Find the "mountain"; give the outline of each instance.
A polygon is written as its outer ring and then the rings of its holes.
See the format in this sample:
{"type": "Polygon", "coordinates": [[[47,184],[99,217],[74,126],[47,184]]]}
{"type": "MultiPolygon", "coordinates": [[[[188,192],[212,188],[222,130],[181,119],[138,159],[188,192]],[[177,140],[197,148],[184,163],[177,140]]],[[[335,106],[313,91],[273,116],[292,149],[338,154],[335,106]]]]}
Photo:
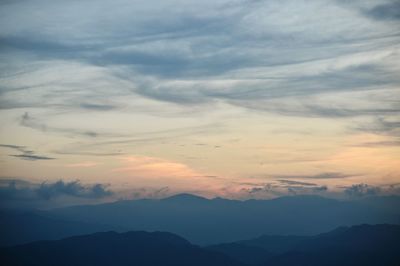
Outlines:
{"type": "MultiPolygon", "coordinates": [[[[46,213],[47,216],[65,220],[73,220],[93,224],[106,224],[126,228],[130,230],[166,231],[181,235],[193,243],[202,245],[206,245],[237,241],[239,239],[250,239],[263,234],[274,235],[313,235],[329,231],[339,226],[347,226],[365,223],[371,224],[384,223],[397,224],[400,220],[400,209],[386,206],[388,200],[382,200],[378,197],[368,200],[343,201],[314,196],[295,196],[285,197],[269,200],[252,200],[242,201],[217,198],[213,199],[208,199],[188,194],[181,194],[164,199],[128,200],[96,205],[77,206],[52,210],[46,213]]],[[[389,202],[396,202],[392,197],[389,202]]]]}
{"type": "Polygon", "coordinates": [[[360,225],[323,234],[310,238],[292,250],[266,261],[264,266],[287,266],[291,265],[306,266],[332,266],[336,265],[367,266],[398,266],[400,262],[400,226],[396,225],[360,225]]]}
{"type": "Polygon", "coordinates": [[[308,240],[312,238],[312,236],[272,235],[263,235],[253,239],[237,241],[230,243],[223,243],[214,245],[206,246],[207,249],[217,251],[249,265],[258,265],[271,259],[294,249],[308,240]]]}
{"type": "Polygon", "coordinates": [[[212,251],[206,250],[191,244],[186,240],[173,234],[161,232],[130,232],[124,233],[104,232],[89,235],[79,236],[53,241],[43,241],[12,247],[4,248],[0,249],[0,260],[3,265],[14,266],[18,265],[31,266],[48,266],[53,265],[64,266],[87,266],[91,265],[102,266],[130,266],[134,265],[147,266],[185,266],[189,265],[194,266],[240,266],[241,264],[222,254],[212,251]]]}
{"type": "Polygon", "coordinates": [[[181,193],[183,194],[179,194],[168,197],[163,199],[163,201],[166,201],[180,203],[189,203],[203,202],[209,200],[207,199],[196,195],[185,193],[181,193]]]}
{"type": "Polygon", "coordinates": [[[265,249],[274,254],[281,254],[289,251],[295,248],[300,245],[306,240],[310,238],[309,236],[297,236],[289,235],[285,236],[281,235],[282,236],[276,235],[263,235],[254,239],[239,241],[237,243],[248,246],[253,247],[257,247],[265,249]]]}
{"type": "Polygon", "coordinates": [[[400,225],[392,225],[382,224],[380,225],[360,225],[349,227],[341,227],[326,233],[321,234],[314,236],[301,237],[295,236],[269,236],[265,235],[255,239],[241,241],[210,246],[206,249],[214,250],[236,259],[248,265],[283,266],[295,265],[302,266],[329,266],[334,265],[369,266],[398,266],[400,261],[400,247],[398,244],[400,240],[400,225]]]}
{"type": "MultiPolygon", "coordinates": [[[[293,237],[293,241],[300,241],[290,249],[282,253],[273,253],[264,248],[251,245],[255,243],[269,246],[273,248],[273,239],[279,239],[278,236],[273,236],[269,240],[267,235],[256,239],[216,245],[201,248],[174,234],[162,232],[147,232],[139,231],[122,233],[110,232],[105,232],[67,238],[60,240],[42,241],[11,247],[0,248],[0,259],[2,265],[13,266],[22,265],[26,266],[71,265],[81,266],[94,265],[98,266],[115,265],[121,266],[130,265],[153,266],[163,265],[170,266],[190,265],[195,266],[199,265],[220,266],[228,265],[235,266],[253,265],[258,266],[332,266],[336,265],[349,266],[398,266],[400,261],[400,225],[381,224],[379,225],[360,225],[349,227],[341,227],[327,233],[301,238],[293,237]]],[[[290,236],[286,236],[286,240],[276,244],[281,249],[283,243],[289,243],[290,236]]]]}
{"type": "Polygon", "coordinates": [[[275,254],[273,254],[267,250],[263,248],[254,246],[249,246],[244,244],[236,243],[226,243],[222,244],[213,245],[205,247],[206,249],[215,251],[226,255],[242,263],[250,265],[258,265],[271,259],[275,254]]]}
{"type": "Polygon", "coordinates": [[[70,221],[66,220],[48,217],[40,212],[3,210],[0,213],[0,246],[8,246],[26,243],[39,240],[50,240],[59,239],[75,235],[87,234],[102,231],[117,230],[116,226],[111,226],[74,221],[70,221]]]}

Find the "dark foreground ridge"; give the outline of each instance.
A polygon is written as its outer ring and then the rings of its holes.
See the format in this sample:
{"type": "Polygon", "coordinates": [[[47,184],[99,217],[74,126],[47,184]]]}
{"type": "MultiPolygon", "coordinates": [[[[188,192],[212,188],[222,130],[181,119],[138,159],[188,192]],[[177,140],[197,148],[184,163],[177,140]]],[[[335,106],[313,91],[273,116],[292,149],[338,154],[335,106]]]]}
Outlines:
{"type": "Polygon", "coordinates": [[[0,249],[0,260],[2,265],[15,266],[19,265],[34,266],[48,266],[52,265],[67,266],[86,266],[90,265],[103,266],[125,266],[139,265],[144,266],[173,265],[182,266],[186,265],[201,266],[207,265],[214,266],[237,266],[241,265],[225,255],[217,252],[206,250],[191,244],[186,240],[176,235],[162,232],[154,232],[152,233],[139,231],[123,233],[109,232],[97,233],[89,235],[79,236],[53,241],[41,241],[18,246],[0,249]]]}
{"type": "Polygon", "coordinates": [[[123,229],[113,226],[107,225],[103,225],[100,223],[90,223],[60,219],[56,217],[47,217],[44,213],[40,212],[9,210],[2,210],[0,213],[0,246],[11,246],[19,244],[24,244],[35,241],[42,240],[55,240],[77,235],[82,235],[113,230],[114,231],[123,231],[123,229]]]}
{"type": "Polygon", "coordinates": [[[400,265],[400,245],[398,245],[400,238],[400,225],[391,225],[383,224],[381,225],[360,225],[349,227],[341,227],[327,233],[314,236],[305,237],[293,236],[271,236],[265,235],[261,237],[254,239],[210,246],[206,249],[218,251],[249,265],[280,266],[290,266],[294,265],[301,266],[332,266],[336,265],[369,266],[391,266],[400,265]]]}
{"type": "MultiPolygon", "coordinates": [[[[360,225],[346,228],[343,227],[333,231],[315,236],[302,238],[286,236],[286,240],[277,241],[274,248],[274,241],[268,240],[268,235],[255,239],[201,248],[174,234],[161,232],[150,233],[141,231],[124,233],[106,232],[68,238],[62,240],[33,242],[33,243],[0,249],[0,260],[2,264],[11,266],[24,265],[30,266],[37,265],[45,266],[56,265],[72,265],[121,266],[130,265],[153,266],[165,265],[220,266],[228,265],[237,266],[251,265],[258,266],[287,266],[291,265],[306,266],[398,266],[400,261],[400,225],[360,225]]],[[[276,240],[277,236],[270,237],[276,240]]]]}

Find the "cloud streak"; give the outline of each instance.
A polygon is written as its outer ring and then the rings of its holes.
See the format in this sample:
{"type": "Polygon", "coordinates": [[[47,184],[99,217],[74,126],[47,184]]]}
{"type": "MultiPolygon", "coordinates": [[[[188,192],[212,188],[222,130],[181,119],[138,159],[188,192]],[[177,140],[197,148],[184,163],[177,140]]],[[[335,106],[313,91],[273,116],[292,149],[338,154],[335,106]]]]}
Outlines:
{"type": "MultiPolygon", "coordinates": [[[[326,173],[322,173],[313,175],[280,175],[275,177],[280,178],[284,178],[289,179],[287,178],[304,179],[337,179],[353,177],[355,175],[351,175],[338,172],[324,172],[326,173]]],[[[287,180],[285,181],[289,181],[291,180],[287,180]]]]}
{"type": "Polygon", "coordinates": [[[5,144],[0,144],[0,148],[7,148],[15,150],[21,153],[22,154],[18,154],[10,155],[8,156],[19,158],[23,160],[35,161],[40,160],[53,160],[57,158],[38,155],[33,151],[28,149],[24,146],[13,145],[5,144]]]}
{"type": "MultiPolygon", "coordinates": [[[[379,90],[383,87],[392,87],[399,84],[396,62],[398,58],[396,44],[400,35],[392,24],[377,24],[367,18],[397,18],[397,1],[365,7],[360,1],[350,6],[329,2],[312,1],[306,4],[295,1],[286,1],[280,4],[263,1],[251,2],[204,1],[200,4],[188,3],[182,6],[183,12],[173,11],[174,1],[167,1],[161,5],[128,3],[121,0],[113,5],[112,14],[115,19],[107,22],[107,27],[98,27],[110,14],[110,1],[101,1],[94,7],[91,1],[83,1],[78,6],[68,2],[56,5],[41,1],[37,3],[47,10],[45,18],[40,20],[35,15],[23,13],[21,7],[29,7],[31,3],[21,2],[7,5],[3,12],[8,22],[0,31],[3,46],[29,52],[46,59],[77,63],[75,67],[99,66],[104,76],[97,81],[101,87],[111,80],[115,80],[123,87],[119,93],[134,93],[154,100],[184,105],[201,104],[222,100],[242,107],[291,115],[313,115],[327,117],[393,113],[396,109],[386,108],[361,108],[353,105],[338,107],[313,105],[314,101],[307,101],[301,110],[286,110],[278,107],[283,104],[268,105],[270,99],[281,99],[347,91],[379,90]],[[350,12],[353,7],[364,11],[367,17],[350,12]],[[296,11],[305,15],[292,20],[287,19],[296,11]],[[362,23],[377,34],[368,34],[361,28],[362,23]],[[338,14],[341,19],[325,20],[332,13],[338,14]],[[61,18],[56,15],[66,8],[71,10],[61,18]],[[142,10],[133,18],[128,11],[134,9],[142,10]],[[162,23],[154,22],[151,17],[157,17],[162,23]],[[270,14],[259,20],[260,14],[270,14]],[[96,13],[88,12],[95,7],[96,13]],[[14,18],[6,14],[17,14],[14,18]],[[305,23],[305,16],[311,20],[305,23]],[[136,25],[129,28],[124,25],[136,25]],[[377,45],[383,49],[374,49],[377,45]]],[[[86,102],[78,94],[72,95],[63,90],[61,95],[67,97],[73,96],[80,108],[96,111],[112,111],[117,105],[86,102]]],[[[98,99],[96,93],[83,92],[94,100],[98,99]]],[[[77,86],[87,86],[84,80],[78,80],[77,86]]],[[[15,85],[13,81],[4,83],[10,88],[15,85]]],[[[19,107],[31,105],[20,103],[19,107]]]]}

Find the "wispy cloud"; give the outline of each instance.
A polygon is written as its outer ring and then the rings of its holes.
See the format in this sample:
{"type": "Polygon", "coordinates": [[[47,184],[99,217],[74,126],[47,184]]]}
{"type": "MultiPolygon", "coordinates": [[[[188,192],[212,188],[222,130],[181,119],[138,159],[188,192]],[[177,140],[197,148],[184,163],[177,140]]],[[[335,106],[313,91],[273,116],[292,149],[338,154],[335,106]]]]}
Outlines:
{"type": "Polygon", "coordinates": [[[36,155],[30,154],[20,154],[18,155],[11,155],[9,156],[20,158],[26,160],[36,161],[37,160],[51,160],[55,159],[55,158],[43,156],[36,155]]]}
{"type": "Polygon", "coordinates": [[[366,142],[359,144],[353,146],[366,147],[393,147],[400,146],[400,140],[385,140],[381,141],[376,141],[366,142]]]}
{"type": "Polygon", "coordinates": [[[100,163],[89,161],[85,161],[83,162],[68,164],[67,163],[66,167],[77,168],[84,168],[97,166],[100,163]]]}
{"type": "MultiPolygon", "coordinates": [[[[3,10],[3,26],[0,32],[3,47],[31,53],[51,63],[59,62],[63,68],[70,66],[81,69],[86,76],[79,75],[73,82],[67,83],[57,72],[49,81],[47,76],[38,76],[44,71],[39,64],[32,64],[32,73],[19,72],[19,84],[33,75],[34,82],[18,85],[16,80],[4,75],[6,88],[27,87],[42,84],[42,89],[46,89],[57,80],[58,96],[53,93],[48,94],[50,105],[63,107],[61,98],[74,100],[76,107],[99,111],[108,111],[118,107],[114,104],[97,102],[99,88],[85,90],[89,81],[103,88],[113,81],[121,87],[115,91],[99,89],[111,96],[134,93],[151,99],[188,106],[222,100],[242,107],[282,113],[289,115],[347,116],[393,112],[390,108],[367,108],[351,105],[338,110],[330,106],[318,106],[309,100],[299,112],[279,108],[280,104],[270,106],[262,103],[272,98],[279,99],[349,91],[379,90],[383,87],[395,87],[399,82],[395,62],[399,60],[396,45],[399,36],[394,24],[377,24],[372,19],[397,19],[397,1],[384,3],[372,2],[367,5],[359,1],[347,6],[337,1],[313,1],[305,3],[290,1],[275,3],[264,1],[251,2],[205,1],[196,4],[188,2],[181,7],[184,12],[174,11],[175,1],[167,1],[161,5],[128,3],[118,0],[110,10],[110,2],[102,0],[95,5],[89,1],[83,1],[78,5],[67,2],[57,5],[42,1],[35,3],[47,11],[45,18],[41,19],[30,13],[24,13],[32,4],[24,1],[6,5],[3,10]],[[71,10],[62,17],[55,15],[67,8],[71,10]],[[137,16],[131,17],[129,10],[137,10],[137,16]],[[98,27],[103,21],[107,21],[107,27],[98,27]],[[292,17],[295,12],[301,12],[303,16],[292,17]],[[335,19],[325,19],[331,14],[336,14],[335,19]],[[107,20],[111,10],[114,20],[107,20]],[[371,30],[366,32],[360,25],[364,25],[371,30]],[[163,23],[155,22],[151,17],[156,17],[163,23]],[[363,10],[360,15],[352,9],[363,10]],[[88,97],[95,102],[84,101],[88,97]],[[124,25],[136,25],[129,28],[124,25]],[[94,8],[98,11],[89,13],[94,8]]],[[[34,103],[20,103],[15,106],[28,107],[34,103]]],[[[45,71],[52,71],[51,66],[47,65],[45,71]]],[[[373,105],[374,99],[366,99],[373,105]]]]}
{"type": "Polygon", "coordinates": [[[397,137],[400,136],[400,121],[397,116],[392,116],[384,117],[380,116],[375,118],[371,121],[362,123],[355,127],[356,130],[373,133],[375,134],[393,136],[397,137]]]}
{"type": "Polygon", "coordinates": [[[398,0],[394,0],[386,3],[377,5],[370,9],[364,10],[363,13],[368,16],[374,19],[379,20],[400,20],[400,3],[398,0]]]}
{"type": "Polygon", "coordinates": [[[344,178],[352,177],[355,175],[351,175],[338,172],[325,172],[327,173],[323,173],[312,175],[279,175],[275,177],[280,178],[284,178],[289,179],[287,178],[308,179],[334,179],[339,178],[337,179],[344,178]]]}
{"type": "Polygon", "coordinates": [[[293,185],[310,186],[315,186],[318,184],[313,183],[298,181],[293,180],[289,180],[279,179],[280,180],[276,180],[284,184],[293,185]]]}
{"type": "Polygon", "coordinates": [[[0,144],[0,147],[5,148],[7,148],[15,150],[21,153],[22,154],[16,154],[10,155],[8,156],[19,158],[25,160],[35,161],[38,160],[51,160],[56,159],[56,158],[39,155],[38,155],[33,151],[26,148],[28,147],[15,145],[4,144],[0,144]]]}
{"type": "Polygon", "coordinates": [[[44,123],[42,123],[35,118],[31,116],[28,112],[25,112],[21,117],[20,124],[23,126],[31,128],[45,132],[53,132],[65,134],[75,135],[79,135],[87,137],[97,137],[99,134],[93,131],[82,131],[78,129],[64,128],[60,128],[50,127],[48,126],[44,123]]]}

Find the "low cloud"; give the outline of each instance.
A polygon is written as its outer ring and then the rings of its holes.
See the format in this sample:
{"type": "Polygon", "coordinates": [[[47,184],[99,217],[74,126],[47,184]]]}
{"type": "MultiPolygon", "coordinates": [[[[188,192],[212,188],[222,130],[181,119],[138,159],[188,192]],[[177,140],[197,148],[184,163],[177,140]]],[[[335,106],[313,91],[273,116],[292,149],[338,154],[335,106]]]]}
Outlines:
{"type": "Polygon", "coordinates": [[[266,183],[257,185],[251,184],[252,186],[242,188],[238,193],[240,197],[245,198],[261,198],[259,199],[268,198],[272,198],[276,197],[292,195],[313,194],[321,195],[325,193],[329,190],[327,186],[314,183],[305,182],[293,180],[276,180],[276,182],[266,183]]]}
{"type": "Polygon", "coordinates": [[[164,198],[168,196],[170,196],[171,192],[170,188],[167,186],[159,188],[141,188],[133,189],[127,196],[128,199],[135,199],[154,198],[164,198]]]}
{"type": "Polygon", "coordinates": [[[238,192],[229,194],[232,198],[239,198],[246,199],[251,198],[260,199],[273,198],[292,195],[318,195],[330,198],[353,199],[375,196],[396,195],[400,195],[400,183],[386,184],[378,186],[362,183],[357,183],[347,186],[342,186],[330,187],[326,185],[290,180],[278,180],[268,183],[263,183],[255,184],[251,183],[247,184],[243,183],[243,186],[238,192]]]}
{"type": "Polygon", "coordinates": [[[348,187],[344,187],[344,192],[347,196],[352,197],[358,197],[371,196],[378,195],[381,191],[381,187],[371,186],[367,184],[361,183],[359,184],[354,184],[348,187]]]}
{"type": "Polygon", "coordinates": [[[84,202],[89,202],[95,200],[105,199],[114,195],[114,192],[107,188],[107,185],[96,183],[98,184],[82,184],[79,180],[69,182],[61,180],[54,182],[32,183],[27,181],[16,179],[9,179],[5,180],[0,180],[0,206],[5,207],[39,208],[44,207],[54,207],[67,205],[71,203],[76,204],[84,202]]]}
{"type": "Polygon", "coordinates": [[[289,194],[296,195],[308,194],[312,194],[320,192],[324,192],[328,190],[328,187],[326,186],[309,186],[305,187],[299,186],[288,186],[287,189],[289,193],[289,194]]]}
{"type": "Polygon", "coordinates": [[[85,198],[101,198],[113,195],[113,193],[109,190],[105,186],[101,184],[87,185],[85,186],[80,183],[80,181],[65,182],[61,180],[54,183],[42,183],[39,187],[35,189],[35,191],[39,197],[46,200],[63,195],[85,198]]]}

